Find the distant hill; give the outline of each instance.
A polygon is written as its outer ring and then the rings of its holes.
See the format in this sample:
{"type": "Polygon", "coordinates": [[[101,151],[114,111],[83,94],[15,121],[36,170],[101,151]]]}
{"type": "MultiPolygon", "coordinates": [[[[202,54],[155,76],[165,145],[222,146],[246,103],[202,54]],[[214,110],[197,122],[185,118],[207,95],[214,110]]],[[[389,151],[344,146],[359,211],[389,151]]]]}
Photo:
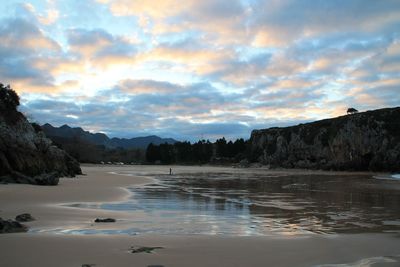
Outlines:
{"type": "Polygon", "coordinates": [[[99,145],[109,149],[117,148],[130,149],[146,149],[150,143],[157,145],[165,143],[172,144],[176,143],[177,141],[171,138],[162,138],[154,135],[150,136],[142,137],[137,137],[129,139],[123,138],[109,138],[106,134],[100,133],[93,133],[86,131],[79,127],[73,128],[67,125],[64,125],[60,127],[54,127],[50,124],[47,123],[41,126],[47,137],[58,143],[63,143],[67,140],[71,141],[73,139],[86,142],[95,145],[99,145]]]}

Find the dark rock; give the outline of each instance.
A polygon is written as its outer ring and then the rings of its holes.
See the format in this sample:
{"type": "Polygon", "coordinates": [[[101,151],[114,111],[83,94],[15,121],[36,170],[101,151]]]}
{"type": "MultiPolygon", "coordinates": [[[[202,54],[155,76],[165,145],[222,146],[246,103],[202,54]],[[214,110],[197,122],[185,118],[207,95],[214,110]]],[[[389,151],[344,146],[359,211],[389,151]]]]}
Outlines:
{"type": "Polygon", "coordinates": [[[96,264],[82,264],[81,267],[91,267],[96,266],[96,264]]]}
{"type": "Polygon", "coordinates": [[[400,171],[400,107],[397,107],[364,112],[295,126],[282,128],[273,128],[253,131],[250,140],[250,160],[274,167],[337,170],[357,170],[380,171],[400,171]]]}
{"type": "Polygon", "coordinates": [[[53,173],[49,173],[36,176],[33,178],[35,182],[34,184],[41,185],[57,185],[59,181],[59,176],[57,172],[51,172],[53,173]]]}
{"type": "Polygon", "coordinates": [[[250,167],[250,164],[248,160],[246,159],[244,159],[239,162],[239,167],[243,168],[247,168],[250,167]]]}
{"type": "Polygon", "coordinates": [[[21,222],[26,222],[33,221],[36,219],[30,215],[32,214],[26,213],[18,215],[17,215],[15,219],[16,221],[21,222]]]}
{"type": "Polygon", "coordinates": [[[7,183],[31,184],[40,185],[57,185],[59,181],[59,177],[60,175],[56,172],[49,173],[45,173],[31,177],[15,171],[10,171],[11,175],[4,176],[0,177],[0,181],[7,183]]]}
{"type": "Polygon", "coordinates": [[[131,253],[151,253],[154,251],[152,250],[159,249],[163,249],[163,247],[136,247],[132,246],[130,249],[131,253]]]}
{"type": "MultiPolygon", "coordinates": [[[[43,185],[57,185],[59,177],[71,177],[82,173],[78,162],[64,151],[52,145],[51,140],[46,137],[43,131],[39,131],[37,127],[30,124],[22,113],[18,112],[15,106],[11,107],[4,103],[5,99],[0,98],[0,182],[15,183],[25,183],[43,185]]],[[[0,90],[9,90],[1,86],[0,90]]]]}
{"type": "Polygon", "coordinates": [[[96,218],[94,222],[97,223],[109,223],[116,222],[116,220],[112,218],[96,218]]]}
{"type": "Polygon", "coordinates": [[[0,219],[0,234],[3,233],[10,233],[23,232],[27,232],[28,230],[28,228],[24,225],[19,223],[19,222],[11,220],[3,220],[1,217],[0,219]]]}

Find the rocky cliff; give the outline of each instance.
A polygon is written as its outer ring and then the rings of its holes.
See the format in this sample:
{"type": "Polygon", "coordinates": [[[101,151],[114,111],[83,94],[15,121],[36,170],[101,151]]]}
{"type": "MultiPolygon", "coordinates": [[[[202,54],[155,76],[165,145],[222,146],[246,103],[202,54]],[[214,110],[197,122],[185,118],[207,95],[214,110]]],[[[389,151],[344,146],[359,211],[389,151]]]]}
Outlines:
{"type": "Polygon", "coordinates": [[[273,128],[253,131],[250,140],[250,156],[252,161],[275,167],[344,170],[400,171],[400,107],[396,107],[364,112],[295,126],[282,128],[273,128]]]}
{"type": "Polygon", "coordinates": [[[51,141],[47,139],[44,133],[39,126],[35,127],[29,123],[22,113],[18,112],[16,108],[19,103],[19,98],[13,90],[0,84],[0,182],[6,182],[27,183],[45,185],[53,185],[58,183],[58,177],[67,176],[71,177],[81,173],[79,163],[64,151],[52,145],[51,141]]]}

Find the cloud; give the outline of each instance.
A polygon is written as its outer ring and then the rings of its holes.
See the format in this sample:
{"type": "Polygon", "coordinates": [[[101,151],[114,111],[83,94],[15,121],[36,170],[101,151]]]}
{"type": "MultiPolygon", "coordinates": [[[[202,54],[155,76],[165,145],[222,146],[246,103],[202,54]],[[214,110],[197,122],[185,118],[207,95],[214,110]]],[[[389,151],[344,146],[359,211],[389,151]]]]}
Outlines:
{"type": "Polygon", "coordinates": [[[383,2],[370,0],[334,1],[306,1],[284,0],[280,1],[270,0],[241,1],[237,0],[231,1],[227,4],[225,0],[185,1],[169,0],[165,1],[155,0],[143,2],[120,0],[111,1],[107,0],[97,0],[99,2],[107,5],[112,13],[117,16],[135,16],[142,20],[151,20],[151,23],[145,23],[157,34],[169,32],[201,31],[210,41],[220,44],[230,43],[235,44],[239,43],[261,47],[286,47],[299,39],[320,37],[328,33],[347,32],[374,32],[379,31],[386,27],[393,27],[399,23],[398,19],[400,6],[399,1],[391,0],[383,2]]]}
{"type": "Polygon", "coordinates": [[[145,21],[144,25],[149,27],[149,31],[156,34],[172,33],[170,32],[181,33],[187,31],[200,31],[208,35],[207,37],[219,42],[224,42],[228,40],[234,43],[238,38],[239,34],[243,35],[241,39],[245,38],[246,34],[246,23],[243,23],[243,18],[247,15],[247,8],[242,1],[236,0],[230,1],[228,6],[224,0],[205,0],[201,1],[191,0],[186,1],[168,0],[163,1],[159,0],[153,0],[142,2],[123,0],[109,1],[111,0],[98,0],[99,3],[106,4],[115,16],[136,16],[141,22],[145,21]]]}
{"type": "Polygon", "coordinates": [[[54,41],[50,38],[44,35],[37,26],[23,19],[4,19],[0,27],[0,35],[2,39],[1,46],[2,46],[2,50],[7,52],[14,56],[28,54],[36,52],[45,53],[51,53],[56,52],[60,50],[60,46],[54,41]]]}
{"type": "Polygon", "coordinates": [[[39,18],[38,18],[41,23],[47,25],[54,24],[59,18],[59,11],[55,9],[50,9],[46,11],[46,15],[40,15],[39,18]]]}
{"type": "Polygon", "coordinates": [[[191,0],[187,1],[167,0],[134,1],[122,0],[98,0],[94,1],[73,1],[68,4],[57,2],[15,4],[17,11],[13,17],[2,17],[0,29],[0,79],[22,93],[26,110],[32,112],[40,121],[56,123],[77,123],[86,128],[121,135],[155,133],[176,137],[234,135],[242,136],[253,128],[282,125],[343,114],[349,105],[361,110],[399,105],[400,100],[398,95],[400,62],[400,1],[344,0],[325,1],[269,0],[191,0]]]}
{"type": "Polygon", "coordinates": [[[130,86],[140,86],[145,85],[154,88],[166,88],[169,90],[180,87],[181,91],[171,91],[171,93],[159,95],[152,92],[130,92],[126,94],[125,88],[117,87],[108,91],[104,91],[92,97],[83,97],[81,101],[76,101],[77,97],[72,97],[64,96],[64,101],[59,101],[49,97],[37,96],[25,99],[23,109],[37,118],[41,118],[45,117],[48,122],[74,122],[70,119],[74,117],[79,117],[79,123],[83,126],[92,129],[97,125],[103,130],[114,129],[115,132],[131,132],[132,136],[142,133],[162,132],[174,121],[178,123],[188,122],[187,117],[191,117],[193,124],[209,124],[212,119],[211,110],[218,109],[224,98],[211,90],[215,90],[208,84],[198,84],[187,86],[177,85],[154,81],[123,81],[118,85],[130,83],[130,86]],[[183,116],[177,116],[177,113],[183,116]]]}
{"type": "Polygon", "coordinates": [[[133,62],[137,51],[136,46],[127,39],[120,36],[114,36],[107,32],[101,29],[90,30],[82,29],[72,29],[67,32],[68,42],[70,46],[70,51],[82,57],[90,62],[94,65],[100,64],[105,65],[120,64],[129,62],[133,62]]]}
{"type": "Polygon", "coordinates": [[[256,30],[255,38],[254,42],[259,46],[273,46],[282,45],[286,46],[300,39],[320,37],[329,34],[341,32],[375,32],[392,25],[398,24],[400,5],[398,1],[387,1],[383,2],[358,0],[346,1],[339,0],[326,2],[327,1],[305,1],[285,0],[283,1],[257,1],[253,4],[254,18],[252,25],[256,30]]]}
{"type": "Polygon", "coordinates": [[[182,86],[165,82],[150,80],[136,80],[126,79],[128,80],[121,81],[117,87],[122,91],[129,94],[152,94],[156,93],[159,94],[176,93],[185,89],[182,86]]]}
{"type": "MultiPolygon", "coordinates": [[[[192,107],[189,102],[181,101],[185,109],[182,117],[169,115],[168,108],[169,98],[155,102],[151,95],[137,97],[133,95],[121,102],[111,100],[120,98],[120,92],[114,90],[113,92],[103,92],[105,99],[98,95],[90,99],[86,98],[83,102],[77,102],[67,97],[62,101],[43,96],[30,100],[25,99],[22,109],[40,123],[49,122],[57,126],[67,123],[73,126],[78,126],[88,130],[107,133],[111,136],[126,137],[142,136],[152,134],[184,140],[196,141],[201,138],[213,140],[224,136],[229,139],[235,139],[239,137],[248,138],[252,129],[270,126],[284,126],[304,121],[287,119],[279,121],[275,119],[268,118],[258,120],[250,116],[240,115],[235,112],[225,112],[221,108],[221,113],[216,115],[198,110],[199,106],[192,107]],[[193,119],[189,120],[183,116],[191,115],[193,119]],[[46,121],[39,120],[46,117],[46,121]],[[243,119],[249,123],[242,123],[243,119]],[[102,99],[101,101],[92,101],[95,100],[102,99]]],[[[208,105],[210,98],[203,97],[203,107],[208,105]]],[[[214,104],[210,104],[210,109],[218,108],[214,104]]],[[[219,99],[214,102],[219,103],[219,99]]]]}
{"type": "Polygon", "coordinates": [[[173,42],[160,43],[147,51],[140,56],[141,61],[154,62],[169,62],[174,65],[182,65],[186,72],[191,71],[198,75],[204,75],[212,73],[218,70],[223,61],[233,57],[233,52],[228,49],[219,49],[202,43],[198,40],[194,38],[186,38],[186,39],[173,42]]]}
{"type": "Polygon", "coordinates": [[[0,79],[5,83],[10,83],[19,92],[56,92],[64,90],[78,90],[85,84],[94,84],[94,80],[101,80],[97,76],[104,76],[104,70],[116,65],[127,64],[133,64],[135,60],[136,46],[123,37],[112,35],[103,30],[71,29],[67,31],[68,49],[62,49],[58,42],[47,36],[43,30],[36,24],[21,18],[10,19],[3,19],[0,29],[0,37],[2,41],[0,45],[0,79]],[[80,80],[80,82],[71,83],[72,80],[80,80]]]}
{"type": "Polygon", "coordinates": [[[121,16],[125,16],[141,14],[145,14],[152,17],[164,18],[178,14],[183,11],[193,6],[193,1],[180,2],[173,0],[167,0],[163,1],[157,0],[150,0],[145,2],[141,2],[125,0],[112,1],[110,0],[98,0],[98,2],[105,4],[109,4],[110,8],[114,15],[121,16]]]}
{"type": "Polygon", "coordinates": [[[57,42],[48,37],[35,25],[23,19],[3,19],[0,28],[0,37],[2,41],[0,43],[0,79],[7,83],[11,83],[19,92],[23,91],[40,90],[45,90],[51,88],[55,78],[50,74],[34,64],[35,60],[45,60],[50,59],[56,54],[60,53],[61,49],[57,42]]]}
{"type": "Polygon", "coordinates": [[[283,101],[284,95],[276,95],[273,101],[274,105],[264,105],[258,102],[250,105],[241,94],[221,94],[216,88],[206,83],[201,83],[190,85],[181,85],[149,80],[128,80],[121,82],[112,89],[103,91],[91,97],[85,96],[81,97],[64,95],[63,101],[53,99],[49,96],[38,95],[24,100],[23,109],[35,118],[46,118],[46,122],[54,123],[58,126],[68,122],[73,125],[104,132],[114,135],[128,137],[150,134],[156,134],[194,141],[202,136],[214,140],[223,136],[233,139],[237,137],[248,137],[252,129],[264,125],[281,125],[289,121],[295,115],[297,119],[306,120],[298,115],[300,110],[304,108],[305,101],[309,101],[309,95],[293,95],[293,102],[290,109],[280,105],[279,98],[283,101]],[[285,121],[279,121],[275,119],[278,112],[285,121]],[[153,90],[136,90],[143,86],[149,87],[153,90]]]}
{"type": "Polygon", "coordinates": [[[60,14],[59,10],[55,7],[55,3],[52,1],[47,1],[47,9],[42,11],[43,12],[38,12],[34,5],[30,3],[18,3],[15,5],[17,16],[30,20],[32,20],[41,24],[44,25],[48,26],[53,24],[57,22],[60,16],[60,14]]]}

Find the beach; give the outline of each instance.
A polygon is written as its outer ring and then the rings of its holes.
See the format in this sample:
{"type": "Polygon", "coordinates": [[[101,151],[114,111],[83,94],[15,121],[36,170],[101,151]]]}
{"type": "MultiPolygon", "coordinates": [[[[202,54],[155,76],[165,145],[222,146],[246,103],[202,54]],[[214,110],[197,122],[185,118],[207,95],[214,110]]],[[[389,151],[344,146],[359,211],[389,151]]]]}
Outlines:
{"type": "MultiPolygon", "coordinates": [[[[141,234],[135,235],[112,235],[108,234],[84,235],[41,232],[40,229],[64,229],[84,225],[92,225],[95,218],[114,218],[118,221],[111,226],[125,228],[127,220],[139,220],[126,211],[115,211],[99,209],[68,208],[67,204],[75,203],[120,202],[132,196],[126,188],[130,186],[140,186],[153,181],[152,174],[167,174],[170,166],[116,166],[84,165],[82,168],[84,175],[77,178],[62,178],[58,186],[39,186],[15,184],[0,185],[0,218],[10,219],[21,213],[30,213],[36,220],[26,224],[32,229],[40,230],[36,232],[5,234],[0,235],[0,266],[81,266],[85,264],[96,264],[92,266],[255,266],[336,266],[326,264],[349,264],[344,266],[365,266],[359,264],[366,263],[375,266],[398,266],[398,258],[400,254],[398,233],[373,233],[289,236],[248,236],[141,234]],[[140,253],[134,254],[129,251],[132,246],[163,247],[151,253],[140,253]],[[132,170],[142,175],[119,175],[132,170]]],[[[233,168],[213,167],[184,167],[172,166],[173,172],[222,172],[233,168]]],[[[237,172],[246,172],[246,169],[238,169],[237,172]]],[[[274,172],[287,172],[283,170],[274,172]]]]}

